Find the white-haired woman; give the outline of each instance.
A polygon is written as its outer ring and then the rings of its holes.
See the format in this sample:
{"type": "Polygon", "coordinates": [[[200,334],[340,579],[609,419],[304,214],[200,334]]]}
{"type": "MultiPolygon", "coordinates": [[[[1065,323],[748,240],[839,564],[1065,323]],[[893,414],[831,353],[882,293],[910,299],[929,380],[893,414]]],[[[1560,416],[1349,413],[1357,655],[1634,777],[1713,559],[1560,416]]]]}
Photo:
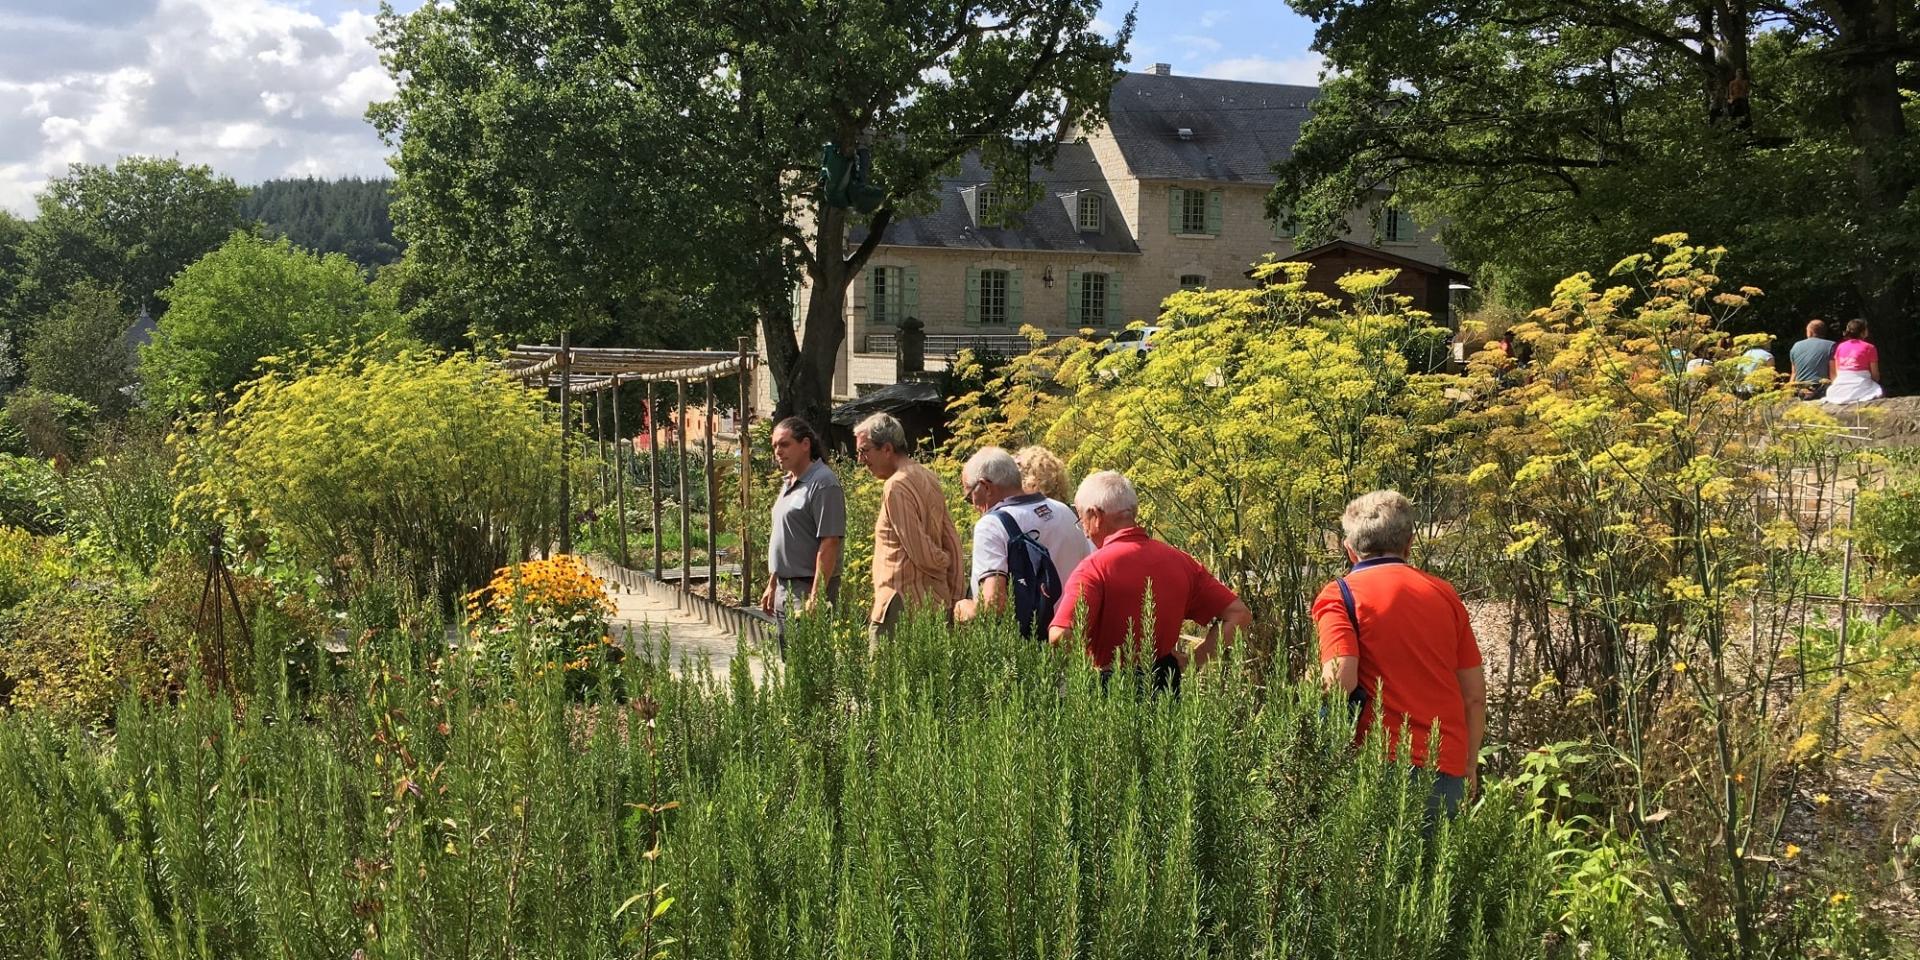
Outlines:
{"type": "Polygon", "coordinates": [[[1311,608],[1319,637],[1323,681],[1361,705],[1360,736],[1372,729],[1376,716],[1388,740],[1388,755],[1396,755],[1404,726],[1412,765],[1434,767],[1429,812],[1443,804],[1452,813],[1473,787],[1485,724],[1485,686],[1481,655],[1463,604],[1451,584],[1408,564],[1415,523],[1413,504],[1396,491],[1377,491],[1355,498],[1345,509],[1341,522],[1351,570],[1322,589],[1311,608]],[[1429,734],[1436,724],[1439,729],[1439,756],[1429,756],[1429,734]]]}

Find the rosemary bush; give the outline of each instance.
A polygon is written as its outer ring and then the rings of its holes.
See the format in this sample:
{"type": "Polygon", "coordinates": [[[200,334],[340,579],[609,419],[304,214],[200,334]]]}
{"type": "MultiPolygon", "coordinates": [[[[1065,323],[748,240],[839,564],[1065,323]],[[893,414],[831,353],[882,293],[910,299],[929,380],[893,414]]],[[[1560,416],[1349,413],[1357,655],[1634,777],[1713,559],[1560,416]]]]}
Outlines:
{"type": "Polygon", "coordinates": [[[1420,793],[1374,750],[1353,750],[1344,716],[1309,687],[1254,688],[1237,662],[1192,678],[1181,699],[1138,697],[1123,679],[1105,693],[1078,655],[1027,644],[1002,620],[952,631],[939,621],[913,621],[873,660],[855,623],[802,619],[789,640],[790,662],[756,685],[739,659],[728,677],[670,672],[671,649],[645,640],[585,705],[569,699],[559,676],[522,657],[508,679],[475,676],[465,659],[422,657],[421,639],[391,632],[366,641],[305,700],[291,695],[283,673],[267,668],[244,712],[198,691],[172,704],[125,703],[108,742],[29,714],[0,718],[0,930],[0,958],[178,956],[323,958],[444,956],[927,957],[1490,957],[1657,956],[1669,953],[1630,883],[1601,881],[1635,876],[1636,850],[1556,818],[1552,775],[1490,784],[1481,803],[1426,838],[1420,793]]]}

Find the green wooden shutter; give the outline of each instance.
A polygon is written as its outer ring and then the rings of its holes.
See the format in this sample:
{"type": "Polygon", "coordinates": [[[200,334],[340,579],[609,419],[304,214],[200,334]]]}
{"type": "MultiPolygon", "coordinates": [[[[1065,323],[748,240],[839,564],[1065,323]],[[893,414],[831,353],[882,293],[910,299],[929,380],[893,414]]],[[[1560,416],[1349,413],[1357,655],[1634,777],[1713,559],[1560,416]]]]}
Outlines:
{"type": "Polygon", "coordinates": [[[1206,232],[1210,235],[1217,236],[1221,234],[1223,222],[1223,191],[1217,190],[1208,191],[1206,213],[1206,232]]]}
{"type": "Polygon", "coordinates": [[[1066,322],[1068,326],[1076,329],[1082,325],[1080,311],[1082,292],[1082,274],[1078,271],[1068,271],[1066,322]]]}
{"type": "Polygon", "coordinates": [[[1124,326],[1125,322],[1122,300],[1121,278],[1119,272],[1108,272],[1106,276],[1106,325],[1113,329],[1119,329],[1124,326]]]}
{"type": "Polygon", "coordinates": [[[1006,295],[1006,317],[1009,328],[1017,330],[1022,322],[1022,270],[1015,269],[1008,272],[1008,281],[1006,295]]]}
{"type": "Polygon", "coordinates": [[[1184,195],[1185,191],[1181,188],[1175,187],[1169,189],[1169,228],[1171,233],[1176,234],[1182,233],[1184,195]]]}
{"type": "Polygon", "coordinates": [[[966,309],[965,322],[976,325],[980,323],[981,282],[979,269],[974,267],[968,267],[966,277],[966,309]]]}
{"type": "Polygon", "coordinates": [[[901,299],[901,310],[898,318],[903,320],[909,317],[918,318],[919,301],[918,296],[918,284],[917,267],[908,266],[901,271],[903,277],[901,299]]]}
{"type": "Polygon", "coordinates": [[[1273,235],[1275,239],[1289,239],[1292,235],[1286,224],[1292,213],[1289,209],[1281,209],[1273,222],[1273,235]]]}

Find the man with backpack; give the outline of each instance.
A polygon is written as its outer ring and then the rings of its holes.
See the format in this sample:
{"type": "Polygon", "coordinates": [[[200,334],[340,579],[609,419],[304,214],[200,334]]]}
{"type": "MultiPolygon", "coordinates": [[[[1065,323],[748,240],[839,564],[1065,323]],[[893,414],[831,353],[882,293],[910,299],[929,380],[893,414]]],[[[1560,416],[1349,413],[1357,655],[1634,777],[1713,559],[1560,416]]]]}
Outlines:
{"type": "Polygon", "coordinates": [[[974,527],[970,584],[972,597],[955,603],[955,619],[964,621],[1011,604],[1023,636],[1040,638],[1053,617],[1065,580],[1094,547],[1078,526],[1072,508],[1041,493],[1023,493],[1021,472],[1013,456],[1003,448],[989,446],[975,453],[963,467],[961,480],[968,502],[981,514],[974,527]]]}

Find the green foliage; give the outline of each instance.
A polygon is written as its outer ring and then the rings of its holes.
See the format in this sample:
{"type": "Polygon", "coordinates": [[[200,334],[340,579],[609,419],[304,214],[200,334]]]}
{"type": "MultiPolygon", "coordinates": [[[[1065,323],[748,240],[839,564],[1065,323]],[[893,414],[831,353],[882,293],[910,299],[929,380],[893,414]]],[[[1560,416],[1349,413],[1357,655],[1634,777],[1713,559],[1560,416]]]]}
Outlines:
{"type": "Polygon", "coordinates": [[[66,176],[54,179],[37,197],[38,214],[22,245],[26,274],[15,293],[12,317],[30,329],[76,282],[91,281],[117,291],[129,318],[144,306],[157,316],[166,308],[157,295],[181,269],[216,247],[243,224],[237,209],[244,190],[204,166],[186,165],[177,160],[127,156],[111,167],[73,163],[66,176]]]}
{"type": "Polygon", "coordinates": [[[156,682],[151,636],[136,629],[140,591],[89,567],[84,556],[63,539],[46,537],[21,547],[15,535],[9,535],[13,555],[5,558],[19,565],[9,577],[8,593],[19,599],[0,612],[0,709],[32,711],[67,723],[102,724],[108,721],[124,691],[151,688],[156,682]]]}
{"type": "Polygon", "coordinates": [[[353,177],[331,180],[308,178],[267,180],[250,189],[239,206],[243,217],[260,223],[268,236],[286,238],[295,245],[322,254],[341,253],[368,271],[397,260],[401,253],[389,215],[392,180],[384,178],[364,179],[353,177]]]}
{"type": "Polygon", "coordinates": [[[271,241],[237,232],[219,249],[186,268],[163,295],[173,307],[160,322],[153,341],[141,353],[141,374],[150,401],[162,410],[177,413],[201,409],[218,402],[221,395],[260,375],[262,359],[326,345],[347,346],[369,343],[399,330],[399,320],[392,307],[373,296],[366,278],[353,263],[337,253],[323,257],[295,248],[288,240],[271,241]]]}
{"type": "Polygon", "coordinates": [[[188,484],[181,504],[195,514],[218,518],[237,530],[264,529],[313,570],[329,571],[334,585],[344,587],[352,571],[378,578],[389,564],[418,594],[447,600],[487,582],[494,569],[549,542],[551,518],[544,484],[557,475],[556,451],[537,396],[477,358],[404,352],[391,359],[338,358],[271,372],[257,380],[226,414],[203,414],[195,433],[182,439],[188,484]]]}
{"type": "Polygon", "coordinates": [[[16,453],[27,453],[69,464],[78,456],[93,435],[97,409],[84,401],[65,394],[28,387],[8,393],[4,406],[4,434],[0,434],[4,448],[16,453]]]}
{"type": "Polygon", "coordinates": [[[177,492],[171,474],[175,457],[159,435],[131,433],[97,446],[90,461],[73,466],[59,481],[58,508],[66,518],[65,527],[76,541],[127,567],[137,577],[151,572],[169,546],[175,542],[176,530],[173,521],[173,501],[177,492]]]}
{"type": "Polygon", "coordinates": [[[1076,473],[1118,468],[1141,489],[1145,517],[1156,534],[1193,552],[1248,602],[1267,635],[1262,642],[1290,672],[1303,668],[1314,646],[1311,623],[1298,615],[1344,559],[1333,549],[1339,511],[1352,495],[1396,484],[1420,503],[1429,481],[1438,425],[1451,411],[1437,380],[1415,376],[1408,366],[1409,349],[1426,335],[1429,318],[1386,290],[1392,273],[1353,274],[1340,282],[1355,300],[1347,309],[1307,289],[1305,264],[1268,264],[1256,271],[1271,284],[1260,290],[1181,291],[1166,300],[1157,348],[1143,358],[1131,352],[1108,353],[1091,340],[1066,340],[1012,360],[985,389],[955,401],[961,411],[949,449],[959,460],[987,442],[1012,447],[1040,441],[1058,451],[1076,473]]]}
{"type": "Polygon", "coordinates": [[[41,459],[0,453],[0,527],[20,529],[36,536],[57,532],[65,526],[66,514],[62,503],[60,477],[50,462],[41,459]]]}
{"type": "Polygon", "coordinates": [[[1892,579],[1912,581],[1920,577],[1920,469],[1909,466],[1895,468],[1884,486],[1862,492],[1859,496],[1855,526],[1860,535],[1860,545],[1866,555],[1884,565],[1886,574],[1892,579]]]}
{"type": "Polygon", "coordinates": [[[1785,0],[1759,8],[1717,0],[1687,6],[1639,0],[1604,4],[1431,0],[1392,4],[1293,0],[1293,8],[1316,22],[1315,45],[1333,69],[1272,196],[1275,209],[1291,209],[1305,244],[1345,231],[1344,216],[1357,205],[1376,217],[1389,198],[1442,231],[1449,253],[1481,287],[1518,306],[1544,303],[1558,279],[1638,251],[1647,237],[1673,231],[1716,238],[1737,250],[1742,276],[1770,293],[1743,322],[1792,339],[1808,317],[1868,316],[1892,370],[1912,367],[1904,294],[1920,269],[1920,154],[1896,52],[1916,37],[1901,0],[1866,0],[1844,12],[1830,4],[1785,0]],[[1725,114],[1736,70],[1751,77],[1751,115],[1745,121],[1725,114]]]}
{"type": "Polygon", "coordinates": [[[133,384],[133,357],[126,336],[135,319],[123,309],[118,292],[85,280],[68,291],[66,298],[35,326],[23,350],[28,382],[33,388],[74,397],[107,416],[127,408],[128,399],[121,389],[133,384]]]}
{"type": "Polygon", "coordinates": [[[1562,281],[1552,303],[1515,330],[1535,351],[1530,373],[1515,379],[1496,350],[1479,354],[1460,388],[1473,402],[1456,426],[1468,462],[1479,461],[1464,477],[1465,538],[1484,539],[1472,578],[1513,599],[1532,640],[1508,645],[1512,675],[1544,677],[1537,688],[1602,730],[1620,775],[1598,783],[1629,816],[1666,910],[1692,956],[1757,956],[1778,932],[1769,925],[1791,902],[1772,863],[1782,856],[1780,793],[1798,780],[1804,755],[1787,748],[1808,733],[1804,715],[1779,705],[1777,687],[1791,671],[1813,547],[1795,510],[1797,477],[1834,470],[1841,457],[1832,419],[1783,390],[1771,369],[1747,370],[1740,355],[1755,339],[1724,334],[1759,290],[1729,290],[1717,274],[1725,253],[1672,234],[1613,268],[1613,286],[1585,273],[1562,281]],[[1708,360],[1703,369],[1686,369],[1685,356],[1708,360]]]}
{"type": "Polygon", "coordinates": [[[932,199],[940,174],[975,149],[1013,196],[1029,195],[1028,162],[1050,158],[1056,131],[1100,116],[1131,30],[1130,13],[1113,40],[1093,29],[1098,0],[979,0],[937,5],[854,4],[831,12],[790,0],[742,17],[736,5],[714,0],[672,0],[656,6],[489,3],[431,6],[383,16],[377,41],[398,84],[395,98],[369,113],[397,152],[401,232],[484,330],[545,337],[570,328],[580,344],[624,330],[640,345],[708,344],[741,331],[758,314],[783,408],[824,422],[833,360],[845,335],[841,307],[847,285],[896,214],[922,208],[932,199]],[[844,209],[817,206],[815,175],[825,140],[851,158],[857,143],[870,143],[874,175],[888,190],[883,206],[855,224],[844,209]],[[805,347],[797,339],[786,309],[799,266],[814,280],[805,347]],[[870,237],[858,252],[845,249],[849,227],[864,227],[870,237]],[[662,297],[661,323],[636,323],[662,297]]]}
{"type": "Polygon", "coordinates": [[[420,658],[421,636],[375,634],[311,702],[295,699],[271,670],[247,711],[191,690],[179,704],[125,708],[110,751],[33,717],[0,718],[0,831],[30,841],[0,844],[0,925],[33,934],[0,942],[0,957],[111,955],[134,949],[333,959],[363,949],[371,959],[531,949],[564,956],[821,957],[1668,957],[1676,948],[1665,930],[1642,923],[1644,868],[1628,847],[1555,814],[1559,772],[1488,786],[1485,798],[1428,841],[1410,779],[1372,750],[1353,751],[1342,715],[1307,687],[1274,686],[1263,697],[1232,664],[1176,701],[1105,693],[1073,655],[1025,643],[1006,622],[954,631],[918,618],[874,661],[863,637],[804,620],[789,644],[790,665],[753,684],[740,660],[732,678],[671,675],[668,650],[649,644],[614,670],[637,698],[573,704],[560,677],[521,665],[524,694],[510,702],[486,697],[467,657],[420,658]],[[64,829],[47,830],[47,808],[65,810],[64,829]],[[1592,862],[1616,864],[1612,877],[1594,876],[1592,862]]]}

